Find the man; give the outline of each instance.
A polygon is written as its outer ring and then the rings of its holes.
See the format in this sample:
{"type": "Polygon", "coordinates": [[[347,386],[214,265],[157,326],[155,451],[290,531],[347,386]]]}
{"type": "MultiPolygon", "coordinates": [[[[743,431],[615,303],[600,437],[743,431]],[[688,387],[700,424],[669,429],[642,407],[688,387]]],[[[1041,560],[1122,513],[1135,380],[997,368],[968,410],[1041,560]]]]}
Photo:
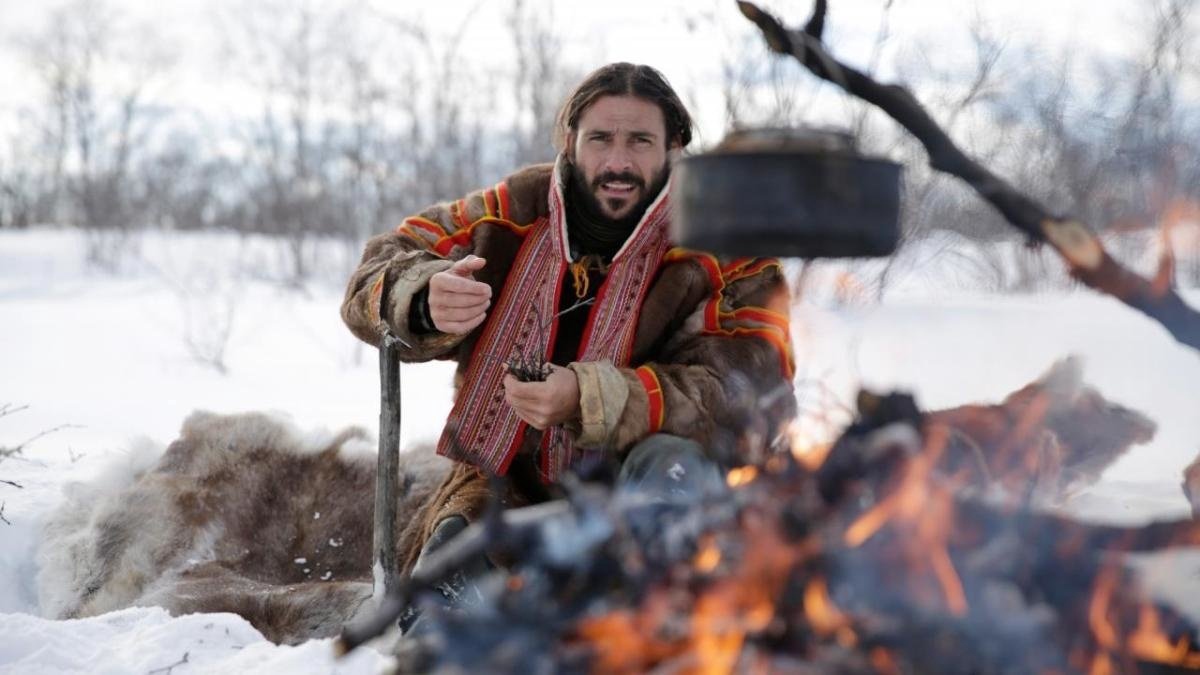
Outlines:
{"type": "Polygon", "coordinates": [[[371,239],[347,291],[341,314],[355,335],[374,345],[388,329],[411,346],[402,351],[403,360],[454,359],[458,363],[456,400],[437,449],[456,461],[452,471],[419,520],[407,526],[402,573],[411,572],[423,547],[429,551],[476,519],[490,498],[489,474],[508,476],[503,502],[511,507],[537,502],[564,471],[604,459],[620,461],[619,484],[668,498],[698,494],[722,484],[719,466],[764,450],[794,406],[786,287],[778,261],[767,259],[722,260],[704,253],[673,248],[668,238],[670,161],[691,141],[691,117],[661,74],[647,66],[616,62],[591,73],[574,91],[559,114],[555,141],[560,153],[555,164],[523,168],[495,186],[408,218],[396,231],[371,239]],[[537,372],[548,361],[544,381],[523,381],[505,364],[515,357],[537,372]]]}

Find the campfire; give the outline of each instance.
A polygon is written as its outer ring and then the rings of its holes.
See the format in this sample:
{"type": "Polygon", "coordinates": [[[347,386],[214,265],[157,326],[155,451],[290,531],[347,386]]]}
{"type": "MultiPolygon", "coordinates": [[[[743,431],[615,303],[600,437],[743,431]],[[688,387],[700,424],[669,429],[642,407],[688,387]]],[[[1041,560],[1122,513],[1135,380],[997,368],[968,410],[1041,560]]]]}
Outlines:
{"type": "MultiPolygon", "coordinates": [[[[907,395],[860,396],[857,420],[828,448],[801,446],[727,473],[728,493],[691,505],[649,502],[614,494],[599,483],[569,483],[567,500],[489,518],[442,551],[432,577],[412,580],[408,597],[432,599],[438,571],[482,550],[516,562],[480,581],[480,597],[465,610],[446,610],[428,602],[426,630],[399,643],[402,672],[487,668],[523,672],[621,672],[1069,673],[1167,672],[1200,668],[1200,643],[1194,622],[1143,593],[1127,564],[1130,554],[1200,545],[1200,522],[1189,520],[1125,527],[1089,524],[1037,507],[1072,488],[1058,481],[1055,495],[1010,488],[1020,470],[1029,484],[1099,461],[1083,448],[1071,447],[1070,427],[1108,425],[1108,435],[1132,443],[1148,440],[1154,425],[1121,406],[1097,404],[1095,391],[1082,387],[1058,401],[1057,380],[1077,364],[1066,361],[998,406],[968,406],[924,415],[907,395]],[[999,443],[980,432],[995,415],[1017,415],[1025,422],[999,443]]],[[[369,635],[348,630],[342,644],[350,647],[369,635]]],[[[1121,452],[1093,448],[1107,467],[1121,452]]]]}

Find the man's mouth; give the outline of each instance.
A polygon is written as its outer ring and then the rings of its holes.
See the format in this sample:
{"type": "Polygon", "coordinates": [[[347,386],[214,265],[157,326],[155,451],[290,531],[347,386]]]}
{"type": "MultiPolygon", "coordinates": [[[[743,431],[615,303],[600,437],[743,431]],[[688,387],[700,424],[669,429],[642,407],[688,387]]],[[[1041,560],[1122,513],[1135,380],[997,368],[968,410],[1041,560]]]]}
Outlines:
{"type": "Polygon", "coordinates": [[[633,182],[617,180],[610,180],[600,182],[601,191],[611,196],[621,197],[630,195],[638,188],[638,184],[633,182]]]}
{"type": "Polygon", "coordinates": [[[595,183],[597,196],[603,198],[622,200],[633,197],[638,190],[644,188],[644,183],[635,176],[627,174],[609,174],[599,176],[595,183]]]}

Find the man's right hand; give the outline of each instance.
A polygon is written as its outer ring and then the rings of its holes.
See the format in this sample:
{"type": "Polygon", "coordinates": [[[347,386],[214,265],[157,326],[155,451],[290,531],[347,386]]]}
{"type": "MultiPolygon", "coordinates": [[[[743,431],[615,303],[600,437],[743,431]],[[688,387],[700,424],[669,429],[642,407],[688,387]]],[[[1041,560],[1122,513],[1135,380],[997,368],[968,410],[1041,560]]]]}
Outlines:
{"type": "Polygon", "coordinates": [[[450,269],[435,274],[430,278],[428,300],[430,315],[436,329],[444,333],[460,335],[468,333],[484,321],[490,306],[492,291],[489,285],[475,280],[472,274],[486,265],[486,260],[477,256],[469,255],[454,263],[450,269]]]}

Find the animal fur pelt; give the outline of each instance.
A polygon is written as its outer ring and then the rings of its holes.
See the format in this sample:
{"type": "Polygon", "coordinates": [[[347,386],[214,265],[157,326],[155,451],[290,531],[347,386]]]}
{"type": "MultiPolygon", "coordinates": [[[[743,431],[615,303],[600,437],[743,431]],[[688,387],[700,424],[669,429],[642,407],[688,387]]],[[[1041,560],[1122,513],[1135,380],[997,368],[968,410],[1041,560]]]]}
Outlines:
{"type": "MultiPolygon", "coordinates": [[[[152,466],[132,474],[122,486],[78,485],[70,487],[64,503],[48,522],[39,554],[39,590],[43,613],[59,618],[84,617],[134,605],[159,605],[176,614],[225,611],[240,614],[272,641],[291,643],[333,635],[361,608],[366,610],[372,590],[372,515],[375,473],[375,449],[360,429],[348,429],[329,439],[305,440],[291,425],[265,414],[219,415],[197,411],[185,421],[180,436],[152,466]]],[[[416,508],[444,478],[449,463],[427,448],[402,453],[398,529],[404,530],[416,508]]]]}
{"type": "Polygon", "coordinates": [[[1024,494],[1038,502],[1056,502],[1095,482],[1102,472],[1133,446],[1152,440],[1158,426],[1143,414],[1107,400],[1101,393],[1083,382],[1081,360],[1074,356],[1058,361],[1043,376],[1016,391],[996,405],[967,405],[928,414],[928,431],[946,436],[945,468],[966,473],[978,484],[1002,488],[1011,493],[1024,494]]]}

